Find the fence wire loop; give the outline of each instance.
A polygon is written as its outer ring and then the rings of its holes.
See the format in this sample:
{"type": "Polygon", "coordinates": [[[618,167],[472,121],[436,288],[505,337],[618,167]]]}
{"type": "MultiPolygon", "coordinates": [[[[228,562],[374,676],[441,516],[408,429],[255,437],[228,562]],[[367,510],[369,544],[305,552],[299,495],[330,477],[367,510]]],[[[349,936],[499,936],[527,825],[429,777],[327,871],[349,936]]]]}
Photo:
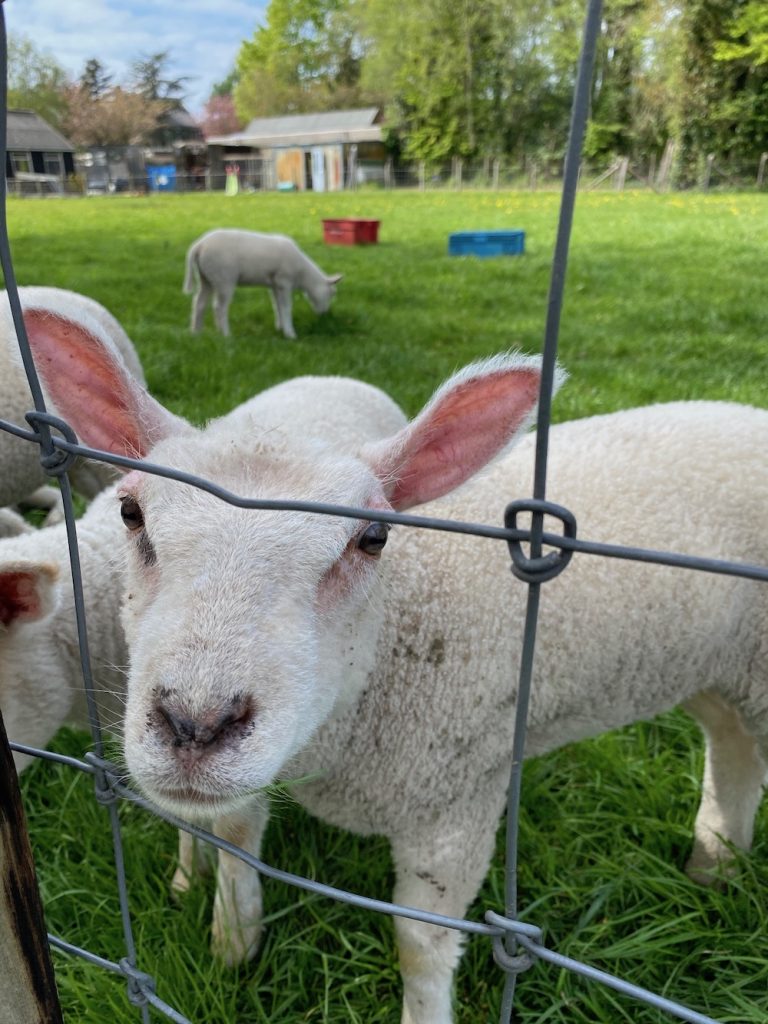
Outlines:
{"type": "Polygon", "coordinates": [[[511,940],[513,944],[518,937],[527,937],[537,944],[541,943],[542,933],[539,927],[521,922],[499,914],[489,909],[485,914],[486,922],[500,929],[498,933],[492,937],[493,957],[497,965],[507,973],[517,975],[527,970],[535,964],[537,959],[533,951],[528,951],[518,954],[511,954],[504,944],[511,940]]]}
{"type": "Polygon", "coordinates": [[[154,978],[150,975],[137,969],[127,958],[122,958],[119,962],[120,969],[127,979],[128,999],[134,1006],[146,1006],[149,1001],[149,997],[155,995],[156,985],[154,978]]]}
{"type": "Polygon", "coordinates": [[[70,469],[78,456],[74,453],[67,452],[54,446],[51,428],[59,432],[65,441],[75,445],[79,443],[75,432],[67,422],[54,414],[38,411],[31,411],[25,414],[25,419],[36,432],[37,440],[41,447],[40,461],[43,468],[49,476],[61,477],[70,469]]]}
{"type": "Polygon", "coordinates": [[[519,499],[510,503],[505,509],[505,528],[520,532],[522,536],[507,541],[513,564],[511,570],[515,577],[527,583],[541,583],[553,579],[565,569],[573,554],[572,550],[561,549],[539,557],[529,557],[522,548],[522,537],[529,534],[529,530],[521,530],[518,526],[518,514],[528,512],[533,514],[535,523],[537,517],[540,521],[545,514],[560,521],[563,526],[563,536],[570,539],[576,539],[576,518],[568,509],[549,501],[537,499],[519,499]]]}

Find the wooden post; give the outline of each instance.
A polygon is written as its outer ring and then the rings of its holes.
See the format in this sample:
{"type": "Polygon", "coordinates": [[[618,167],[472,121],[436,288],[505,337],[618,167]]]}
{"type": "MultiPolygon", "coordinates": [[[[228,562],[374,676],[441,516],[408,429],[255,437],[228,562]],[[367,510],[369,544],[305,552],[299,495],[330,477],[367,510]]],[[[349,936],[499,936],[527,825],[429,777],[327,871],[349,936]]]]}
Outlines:
{"type": "Polygon", "coordinates": [[[621,157],[617,164],[615,183],[616,190],[623,191],[625,187],[626,178],[628,169],[629,161],[629,157],[621,157]]]}
{"type": "Polygon", "coordinates": [[[764,183],[766,163],[768,162],[768,153],[763,152],[760,158],[756,184],[758,188],[762,188],[764,183]]]}
{"type": "Polygon", "coordinates": [[[2,882],[0,889],[0,1021],[16,1024],[62,1024],[63,1019],[58,999],[43,913],[21,800],[16,771],[0,713],[0,878],[2,882]]]}
{"type": "Polygon", "coordinates": [[[704,176],[702,183],[702,189],[706,192],[709,188],[712,169],[715,157],[713,153],[707,154],[704,176]]]}
{"type": "Polygon", "coordinates": [[[391,157],[387,157],[384,168],[384,180],[385,188],[391,188],[393,185],[393,162],[391,157]]]}
{"type": "Polygon", "coordinates": [[[667,141],[660,163],[657,182],[657,186],[659,190],[663,190],[667,187],[671,173],[675,154],[675,142],[671,139],[667,141]]]}
{"type": "Polygon", "coordinates": [[[426,172],[425,163],[423,160],[419,162],[419,188],[421,191],[425,191],[426,183],[426,172]]]}
{"type": "Polygon", "coordinates": [[[500,172],[500,158],[496,157],[493,161],[492,174],[493,175],[492,182],[492,186],[494,190],[499,190],[500,172]]]}

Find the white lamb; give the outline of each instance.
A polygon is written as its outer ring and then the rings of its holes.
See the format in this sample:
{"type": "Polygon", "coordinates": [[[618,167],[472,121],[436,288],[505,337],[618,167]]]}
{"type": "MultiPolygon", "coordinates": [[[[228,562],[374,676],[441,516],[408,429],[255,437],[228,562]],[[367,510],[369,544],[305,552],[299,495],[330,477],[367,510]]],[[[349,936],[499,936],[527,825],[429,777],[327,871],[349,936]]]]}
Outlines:
{"type": "MultiPolygon", "coordinates": [[[[132,343],[119,323],[101,304],[84,295],[58,288],[27,286],[18,289],[28,333],[39,329],[39,325],[51,317],[61,316],[76,321],[118,352],[128,369],[138,382],[145,383],[142,368],[132,343]]],[[[0,297],[0,418],[29,429],[24,417],[33,407],[30,389],[22,366],[7,293],[3,292],[0,297]]],[[[40,463],[40,452],[38,447],[5,431],[0,431],[0,506],[16,505],[37,490],[47,479],[40,463]]],[[[115,473],[104,464],[79,460],[70,472],[73,485],[85,498],[91,498],[115,478],[115,473]]],[[[49,499],[48,504],[55,509],[59,506],[49,500],[55,496],[51,489],[39,493],[49,499]]],[[[56,412],[55,407],[47,402],[49,412],[56,412]]]]}
{"type": "Polygon", "coordinates": [[[260,285],[268,287],[275,315],[275,328],[289,338],[296,339],[292,318],[292,298],[294,289],[302,291],[317,314],[328,311],[342,274],[327,276],[288,236],[235,229],[215,229],[203,235],[192,244],[187,253],[183,293],[190,294],[195,291],[192,307],[191,330],[196,333],[201,329],[204,313],[212,295],[215,324],[222,334],[229,336],[228,309],[237,285],[260,285]]]}
{"type": "MultiPolygon", "coordinates": [[[[308,809],[334,825],[390,838],[396,871],[395,901],[454,916],[463,915],[487,871],[509,775],[517,670],[526,586],[512,578],[503,542],[398,526],[384,552],[387,530],[381,522],[289,512],[243,510],[163,478],[132,471],[119,486],[130,549],[124,622],[131,651],[124,750],[135,781],[160,805],[183,816],[214,821],[215,832],[257,853],[267,818],[267,802],[257,793],[277,778],[298,780],[294,795],[308,809]]],[[[689,871],[705,880],[731,843],[748,850],[768,756],[768,587],[755,581],[577,554],[563,574],[545,585],[527,753],[533,754],[685,704],[704,729],[708,748],[703,793],[689,871]]],[[[447,383],[414,421],[387,440],[330,453],[306,445],[302,435],[241,437],[220,426],[180,435],[177,421],[132,385],[106,351],[88,361],[123,394],[125,414],[116,420],[106,407],[91,412],[68,396],[66,359],[37,345],[56,395],[79,432],[119,451],[128,446],[160,463],[194,471],[238,493],[263,498],[308,498],[377,510],[410,509],[434,516],[499,522],[507,500],[530,493],[534,442],[527,438],[475,480],[460,486],[524,429],[535,407],[540,370],[535,359],[499,358],[468,368],[447,383]]],[[[726,403],[692,402],[647,407],[560,425],[552,430],[549,496],[574,511],[584,537],[766,564],[768,411],[726,403]]],[[[451,982],[461,943],[451,929],[396,918],[406,1024],[447,1024],[451,1019],[451,982]]],[[[253,955],[259,939],[261,902],[257,874],[224,856],[214,913],[214,948],[231,960],[253,955]]]]}
{"type": "MultiPolygon", "coordinates": [[[[18,516],[15,532],[24,536],[0,540],[0,705],[9,737],[16,742],[42,748],[65,722],[87,728],[87,714],[82,679],[65,524],[35,531],[18,516]]],[[[122,542],[125,528],[119,518],[116,486],[112,486],[97,496],[77,523],[78,545],[83,581],[90,652],[98,702],[108,726],[118,727],[124,701],[127,651],[119,616],[125,546],[122,542]]],[[[328,445],[349,434],[362,419],[361,440],[383,437],[405,424],[405,416],[396,404],[379,389],[355,380],[336,377],[300,377],[269,388],[211,424],[211,428],[247,433],[279,431],[286,423],[302,423],[308,436],[314,433],[328,445]]],[[[20,769],[28,763],[28,757],[15,758],[20,769]]],[[[179,430],[188,426],[178,419],[179,430]]]]}

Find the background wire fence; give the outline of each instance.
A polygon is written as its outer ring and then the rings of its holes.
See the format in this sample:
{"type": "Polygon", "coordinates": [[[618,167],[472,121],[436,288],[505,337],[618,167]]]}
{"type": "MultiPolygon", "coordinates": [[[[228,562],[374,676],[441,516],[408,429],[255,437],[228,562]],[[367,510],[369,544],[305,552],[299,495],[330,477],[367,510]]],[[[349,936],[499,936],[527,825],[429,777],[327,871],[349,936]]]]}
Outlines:
{"type": "MultiPolygon", "coordinates": [[[[169,1021],[188,1022],[188,1018],[157,995],[155,979],[137,963],[118,811],[119,800],[128,800],[203,841],[244,861],[262,875],[356,907],[414,919],[489,938],[494,958],[505,976],[500,1019],[503,1024],[511,1019],[516,977],[538,960],[567,969],[693,1024],[716,1024],[713,1018],[546,948],[540,927],[518,920],[517,867],[517,838],[528,703],[535,649],[540,587],[566,567],[573,553],[636,560],[694,570],[732,575],[768,582],[768,568],[613,545],[578,537],[571,513],[545,500],[550,407],[571,225],[580,172],[580,153],[588,109],[589,90],[601,15],[601,0],[591,0],[586,16],[564,176],[562,204],[552,269],[544,344],[532,498],[510,503],[504,527],[297,501],[259,501],[229,492],[208,480],[164,466],[110,455],[82,446],[66,423],[47,412],[26,337],[9,250],[4,204],[0,229],[0,259],[35,408],[28,416],[29,429],[0,420],[0,428],[39,446],[44,466],[60,481],[66,520],[84,679],[92,727],[93,751],[80,760],[11,743],[12,749],[61,763],[93,777],[95,798],[105,807],[111,826],[126,955],[116,963],[56,936],[48,936],[51,946],[124,978],[128,997],[143,1021],[150,1022],[150,1007],[169,1021]],[[507,880],[503,912],[488,911],[484,921],[459,920],[350,893],[275,868],[202,829],[167,814],[132,790],[117,768],[106,759],[93,688],[72,495],[66,470],[78,454],[120,466],[157,474],[203,489],[240,508],[292,510],[381,521],[422,529],[433,529],[497,539],[501,558],[507,545],[516,577],[528,583],[528,603],[524,630],[507,819],[507,880]],[[545,514],[563,522],[563,535],[543,531],[545,514]],[[523,529],[516,524],[520,513],[530,514],[530,526],[523,529]]],[[[5,58],[5,26],[2,22],[3,62],[5,58]]],[[[6,104],[3,94],[0,115],[4,121],[6,104]]],[[[5,144],[5,123],[1,124],[0,135],[5,144]]]]}

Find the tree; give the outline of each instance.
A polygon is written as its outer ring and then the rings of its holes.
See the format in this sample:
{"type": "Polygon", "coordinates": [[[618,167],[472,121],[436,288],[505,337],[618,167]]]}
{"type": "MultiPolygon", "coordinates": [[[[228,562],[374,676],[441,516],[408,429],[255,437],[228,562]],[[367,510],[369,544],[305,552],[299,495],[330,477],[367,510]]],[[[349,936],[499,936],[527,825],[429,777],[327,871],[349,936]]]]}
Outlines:
{"type": "Polygon", "coordinates": [[[105,93],[110,87],[112,83],[112,75],[108,73],[104,67],[98,59],[92,58],[87,61],[85,65],[79,81],[80,85],[88,94],[93,99],[97,99],[105,93]]]}
{"type": "Polygon", "coordinates": [[[146,99],[154,101],[164,101],[178,107],[182,101],[184,90],[184,84],[188,81],[188,77],[184,76],[174,79],[166,77],[166,69],[171,57],[169,51],[164,51],[153,55],[136,59],[132,64],[132,87],[146,99]]]}
{"type": "Polygon", "coordinates": [[[8,88],[8,107],[13,108],[28,109],[37,113],[53,126],[60,130],[66,107],[65,91],[69,83],[68,75],[52,56],[40,51],[27,37],[9,37],[7,78],[8,88]]]}
{"type": "Polygon", "coordinates": [[[235,133],[241,126],[241,122],[237,116],[233,100],[231,95],[212,95],[205,106],[201,124],[201,128],[205,137],[235,133]]]}
{"type": "Polygon", "coordinates": [[[360,35],[351,0],[271,0],[267,12],[267,24],[256,29],[253,39],[242,44],[236,63],[237,84],[234,90],[234,100],[239,116],[245,121],[255,117],[281,113],[331,109],[359,105],[362,101],[359,85],[362,61],[365,55],[365,41],[360,35]]]}
{"type": "Polygon", "coordinates": [[[139,93],[126,91],[120,87],[113,87],[94,100],[86,89],[81,86],[74,86],[69,89],[67,97],[66,134],[76,146],[116,146],[143,144],[157,127],[160,110],[157,102],[148,99],[139,93]]]}

